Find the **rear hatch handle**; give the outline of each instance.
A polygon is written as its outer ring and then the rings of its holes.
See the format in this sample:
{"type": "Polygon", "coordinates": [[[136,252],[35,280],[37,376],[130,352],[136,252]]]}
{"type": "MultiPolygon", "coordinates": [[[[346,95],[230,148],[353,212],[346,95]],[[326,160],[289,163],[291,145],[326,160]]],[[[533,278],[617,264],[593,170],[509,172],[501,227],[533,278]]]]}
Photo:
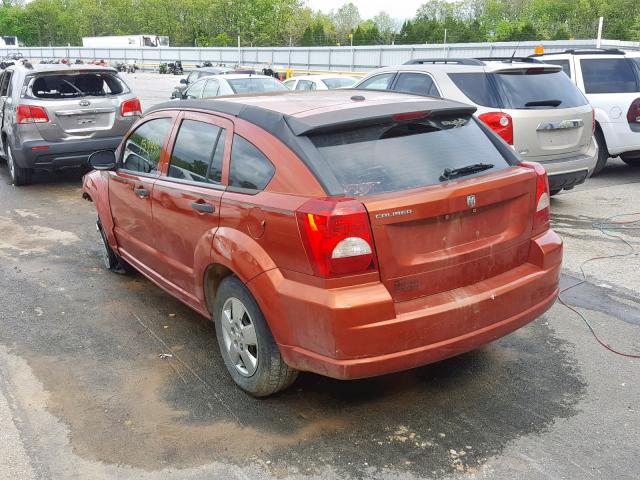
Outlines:
{"type": "Polygon", "coordinates": [[[556,122],[544,122],[540,123],[537,127],[537,131],[554,130],[560,130],[575,129],[580,128],[584,126],[584,121],[581,119],[573,119],[569,120],[564,120],[556,122]]]}

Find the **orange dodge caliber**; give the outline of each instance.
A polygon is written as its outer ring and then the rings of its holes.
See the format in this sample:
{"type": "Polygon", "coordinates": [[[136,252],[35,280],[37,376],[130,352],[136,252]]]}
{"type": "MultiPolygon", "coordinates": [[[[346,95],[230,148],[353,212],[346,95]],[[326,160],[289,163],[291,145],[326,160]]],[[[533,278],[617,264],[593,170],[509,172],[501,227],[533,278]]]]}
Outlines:
{"type": "Polygon", "coordinates": [[[106,268],[119,272],[131,267],[215,323],[220,351],[230,374],[239,387],[256,397],[270,395],[291,385],[299,371],[310,371],[338,379],[356,379],[409,369],[467,352],[518,329],[546,311],[556,300],[562,256],[562,240],[549,228],[550,204],[546,172],[539,164],[522,162],[508,145],[472,116],[475,108],[448,100],[389,92],[338,90],[234,97],[164,103],[150,110],[134,125],[116,152],[98,151],[89,158],[95,170],[84,177],[83,195],[95,203],[106,268]]]}

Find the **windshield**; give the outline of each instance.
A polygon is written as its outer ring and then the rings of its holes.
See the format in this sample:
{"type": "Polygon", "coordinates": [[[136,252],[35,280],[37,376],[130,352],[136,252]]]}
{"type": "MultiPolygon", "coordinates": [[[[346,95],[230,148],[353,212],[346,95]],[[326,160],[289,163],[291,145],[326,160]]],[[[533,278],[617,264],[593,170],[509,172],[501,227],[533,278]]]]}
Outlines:
{"type": "Polygon", "coordinates": [[[114,74],[106,73],[90,73],[41,75],[31,80],[31,95],[37,98],[54,99],[60,99],[90,96],[98,96],[119,95],[128,90],[124,83],[114,74]]]}
{"type": "MultiPolygon", "coordinates": [[[[510,165],[496,148],[493,143],[470,115],[455,117],[451,116],[405,122],[392,122],[309,136],[325,164],[316,169],[320,176],[333,175],[342,188],[345,195],[356,196],[392,192],[438,184],[446,169],[453,170],[481,163],[492,166],[469,175],[480,175],[506,168],[510,165]]],[[[320,178],[330,184],[335,183],[333,178],[320,178]]]]}
{"type": "Polygon", "coordinates": [[[277,80],[270,78],[243,78],[239,79],[234,79],[228,80],[228,82],[235,94],[245,93],[264,92],[285,91],[289,91],[289,89],[277,80]]]}
{"type": "Polygon", "coordinates": [[[335,78],[331,78],[323,79],[322,82],[326,85],[328,89],[333,89],[350,87],[355,84],[355,79],[350,77],[337,77],[335,78]]]}
{"type": "Polygon", "coordinates": [[[505,103],[505,108],[518,109],[541,108],[572,108],[587,105],[588,101],[584,96],[575,86],[564,72],[555,70],[551,72],[544,68],[529,68],[525,70],[510,70],[496,73],[495,77],[498,89],[501,93],[505,103]]]}

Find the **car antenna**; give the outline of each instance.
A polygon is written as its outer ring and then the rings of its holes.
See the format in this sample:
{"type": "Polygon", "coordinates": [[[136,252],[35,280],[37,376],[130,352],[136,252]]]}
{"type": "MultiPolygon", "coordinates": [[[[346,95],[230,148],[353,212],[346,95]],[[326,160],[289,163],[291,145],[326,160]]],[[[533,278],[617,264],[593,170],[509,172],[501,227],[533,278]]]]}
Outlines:
{"type": "Polygon", "coordinates": [[[513,63],[518,47],[519,49],[520,42],[519,40],[515,48],[514,49],[513,53],[510,60],[510,63],[513,63]]]}

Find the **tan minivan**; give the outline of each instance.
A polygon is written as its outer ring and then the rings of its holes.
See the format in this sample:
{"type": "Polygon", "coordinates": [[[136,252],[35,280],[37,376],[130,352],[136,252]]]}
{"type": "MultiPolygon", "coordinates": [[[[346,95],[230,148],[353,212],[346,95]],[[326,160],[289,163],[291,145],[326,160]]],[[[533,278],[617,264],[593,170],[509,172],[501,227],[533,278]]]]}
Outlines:
{"type": "Polygon", "coordinates": [[[563,72],[561,67],[542,63],[532,58],[509,57],[484,59],[415,59],[404,65],[383,68],[375,71],[359,82],[354,88],[392,90],[448,98],[477,106],[476,116],[502,137],[524,160],[542,163],[548,173],[551,192],[555,194],[564,189],[570,189],[586,180],[592,173],[596,165],[598,148],[593,136],[593,110],[588,101],[563,72]]]}

